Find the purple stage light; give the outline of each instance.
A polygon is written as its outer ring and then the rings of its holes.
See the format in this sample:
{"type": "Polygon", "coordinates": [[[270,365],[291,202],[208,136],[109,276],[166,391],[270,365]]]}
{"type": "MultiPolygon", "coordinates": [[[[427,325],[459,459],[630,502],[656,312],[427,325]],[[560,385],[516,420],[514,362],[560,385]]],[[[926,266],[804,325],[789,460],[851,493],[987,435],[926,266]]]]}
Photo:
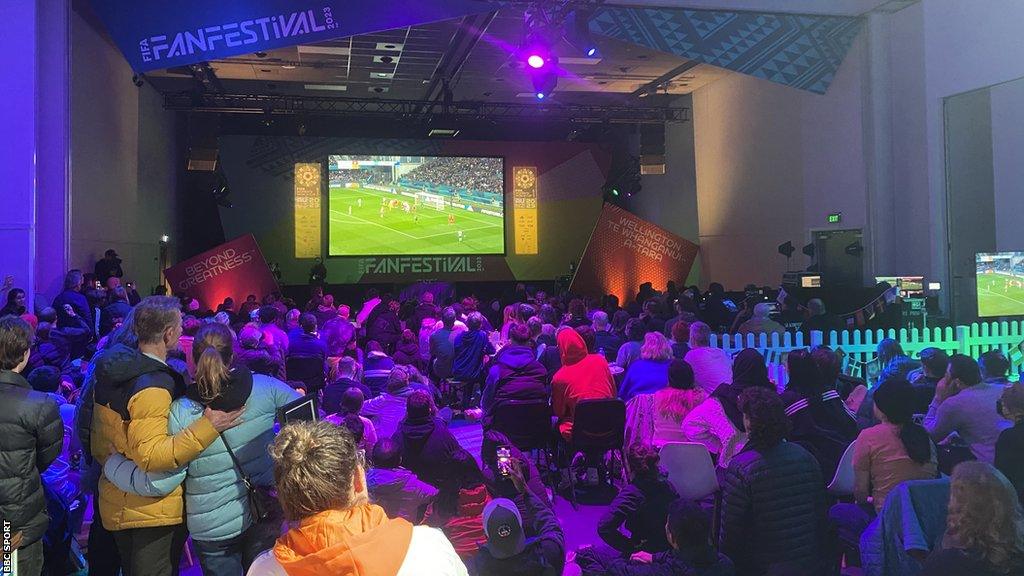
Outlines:
{"type": "Polygon", "coordinates": [[[535,69],[538,69],[543,67],[545,63],[545,59],[541,55],[537,54],[532,54],[527,58],[527,62],[529,66],[535,69]]]}

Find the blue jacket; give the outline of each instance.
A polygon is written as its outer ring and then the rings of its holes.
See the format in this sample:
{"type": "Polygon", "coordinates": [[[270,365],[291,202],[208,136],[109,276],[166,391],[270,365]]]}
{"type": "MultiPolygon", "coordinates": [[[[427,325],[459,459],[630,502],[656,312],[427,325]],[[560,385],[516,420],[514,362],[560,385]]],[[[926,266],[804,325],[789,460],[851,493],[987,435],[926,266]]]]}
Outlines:
{"type": "MultiPolygon", "coordinates": [[[[277,409],[299,397],[297,392],[279,380],[266,375],[251,374],[251,391],[246,382],[247,369],[232,370],[232,381],[225,387],[226,392],[211,405],[216,409],[233,409],[244,403],[245,409],[242,423],[227,431],[182,470],[164,474],[141,474],[134,464],[121,458],[109,458],[103,473],[119,488],[146,495],[157,495],[162,492],[168,492],[184,480],[187,523],[191,537],[198,541],[221,541],[236,537],[252,525],[245,486],[224,445],[225,438],[245,471],[257,485],[273,486],[272,464],[267,448],[274,438],[274,425],[277,409]],[[232,405],[217,405],[225,399],[232,405]]],[[[188,395],[173,401],[170,411],[169,434],[175,434],[203,416],[204,407],[188,395]]]]}
{"type": "Polygon", "coordinates": [[[626,403],[635,395],[653,393],[664,388],[668,385],[668,369],[670,362],[666,361],[637,359],[632,362],[626,372],[622,383],[619,389],[619,397],[626,403]]]}

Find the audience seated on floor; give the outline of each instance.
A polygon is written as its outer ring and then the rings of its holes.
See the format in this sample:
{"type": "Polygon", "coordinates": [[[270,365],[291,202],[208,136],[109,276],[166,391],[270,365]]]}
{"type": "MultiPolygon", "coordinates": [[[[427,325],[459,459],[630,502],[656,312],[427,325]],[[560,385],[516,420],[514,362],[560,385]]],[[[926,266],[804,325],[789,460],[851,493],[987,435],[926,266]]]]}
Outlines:
{"type": "MultiPolygon", "coordinates": [[[[876,533],[895,535],[881,520],[903,518],[884,505],[905,506],[944,480],[925,480],[965,459],[992,460],[1012,484],[1024,476],[1020,422],[1024,420],[1024,386],[1008,383],[1009,359],[995,350],[976,361],[930,348],[910,359],[894,340],[879,345],[879,371],[912,379],[873,380],[871,394],[846,372],[838,350],[789,350],[787,370],[767,365],[761,352],[711,347],[712,328],[736,323],[726,295],[717,288],[704,297],[696,287],[656,289],[650,284],[620,309],[617,298],[516,291],[515,300],[460,298],[442,311],[429,299],[367,296],[366,328],[348,320],[349,308],[320,287],[303,306],[279,294],[255,295],[235,313],[230,297],[214,307],[189,296],[122,305],[119,280],[98,289],[72,273],[63,316],[43,305],[24,375],[78,432],[42,478],[51,534],[70,535],[77,521],[70,504],[80,492],[91,495],[96,520],[88,530],[90,562],[103,575],[142,565],[172,575],[186,524],[191,530],[192,550],[208,574],[258,574],[329,573],[353,568],[390,574],[400,569],[436,574],[557,574],[582,569],[584,574],[824,574],[842,560],[874,569],[876,533]],[[607,491],[609,508],[558,518],[565,491],[552,468],[568,469],[569,450],[523,452],[492,424],[495,409],[517,400],[551,402],[553,445],[571,441],[578,401],[628,398],[622,463],[613,450],[600,465],[627,470],[624,482],[613,472],[611,487],[582,482],[579,503],[607,491]],[[720,531],[710,535],[712,502],[684,503],[658,470],[658,450],[669,441],[707,445],[721,481],[720,531]],[[284,383],[285,354],[321,353],[332,373],[318,399],[325,423],[285,425],[274,442],[277,410],[298,394],[284,383]],[[875,425],[862,430],[851,453],[852,502],[827,508],[824,489],[857,429],[846,408],[861,409],[875,425]],[[264,495],[272,482],[290,521],[285,530],[248,497],[246,481],[264,495]],[[142,528],[167,537],[153,557],[128,517],[140,513],[175,523],[142,528]],[[108,335],[97,338],[74,305],[83,296],[89,314],[101,321],[111,301],[121,307],[108,335]],[[137,377],[147,381],[121,409],[115,400],[137,377]],[[450,420],[451,407],[477,406],[476,387],[481,386],[480,406],[450,420]],[[203,495],[229,489],[234,496],[213,505],[203,495]],[[566,553],[566,531],[587,547],[566,553]],[[165,389],[168,408],[162,417],[154,407],[165,389]],[[273,464],[258,454],[272,440],[273,464]],[[625,370],[612,372],[607,360],[621,358],[625,370]],[[720,553],[711,552],[710,537],[721,543],[720,553]],[[242,475],[226,450],[240,458],[242,475]],[[245,405],[244,416],[225,411],[245,405]],[[411,525],[424,522],[444,532],[411,525]],[[588,515],[599,523],[581,527],[588,515]],[[923,412],[926,427],[913,424],[923,412]]],[[[1001,528],[982,535],[969,531],[974,521],[929,505],[935,514],[916,518],[957,534],[932,551],[945,565],[985,575],[1013,573],[1014,533],[1001,528]]],[[[44,545],[44,559],[62,554],[70,540],[62,536],[44,545]]],[[[1001,527],[1008,521],[974,502],[950,510],[979,509],[1001,527]]],[[[805,315],[801,304],[788,295],[788,324],[805,315]]],[[[978,487],[1002,508],[1003,495],[978,487]]]]}
{"type": "Polygon", "coordinates": [[[602,554],[597,548],[589,547],[576,551],[576,562],[586,576],[676,576],[683,575],[706,576],[734,576],[736,572],[733,564],[724,554],[716,553],[711,544],[711,525],[709,514],[697,503],[678,499],[669,505],[664,530],[670,549],[659,553],[638,552],[630,556],[602,554]]]}
{"type": "Polygon", "coordinates": [[[415,523],[421,520],[427,507],[438,495],[437,488],[419,479],[413,472],[401,467],[401,446],[390,438],[383,438],[375,445],[372,452],[372,464],[367,471],[367,481],[370,498],[373,503],[382,506],[390,517],[400,517],[415,523]]]}

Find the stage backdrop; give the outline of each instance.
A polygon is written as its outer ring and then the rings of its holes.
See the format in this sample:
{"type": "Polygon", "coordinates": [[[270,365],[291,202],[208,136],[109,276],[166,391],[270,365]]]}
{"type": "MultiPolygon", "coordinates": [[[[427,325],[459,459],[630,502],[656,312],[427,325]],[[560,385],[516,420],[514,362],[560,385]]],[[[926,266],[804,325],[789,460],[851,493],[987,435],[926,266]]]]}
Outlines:
{"type": "Polygon", "coordinates": [[[165,275],[172,288],[173,293],[183,293],[199,300],[204,307],[214,309],[228,296],[232,297],[238,306],[250,293],[259,297],[279,289],[253,234],[246,234],[166,269],[165,275]]]}
{"type": "Polygon", "coordinates": [[[625,210],[610,204],[604,204],[586,251],[579,265],[571,287],[572,292],[597,295],[614,294],[624,303],[635,298],[639,285],[644,282],[652,282],[656,289],[663,290],[668,281],[683,282],[688,276],[698,251],[698,246],[625,210]]]}
{"type": "MultiPolygon", "coordinates": [[[[220,162],[230,187],[233,207],[219,209],[226,237],[254,233],[269,262],[280,263],[284,284],[306,284],[313,257],[296,258],[296,163],[321,162],[330,154],[363,154],[501,156],[505,158],[506,256],[406,256],[325,258],[330,284],[408,282],[423,280],[467,281],[551,280],[569,273],[571,262],[579,260],[602,207],[602,192],[610,157],[595,145],[567,142],[520,142],[446,141],[405,139],[329,138],[237,135],[220,137],[220,162]],[[516,230],[536,233],[517,239],[516,230]]],[[[315,209],[304,198],[303,209],[315,209]]],[[[326,253],[324,239],[320,238],[321,253],[326,253]]]]}

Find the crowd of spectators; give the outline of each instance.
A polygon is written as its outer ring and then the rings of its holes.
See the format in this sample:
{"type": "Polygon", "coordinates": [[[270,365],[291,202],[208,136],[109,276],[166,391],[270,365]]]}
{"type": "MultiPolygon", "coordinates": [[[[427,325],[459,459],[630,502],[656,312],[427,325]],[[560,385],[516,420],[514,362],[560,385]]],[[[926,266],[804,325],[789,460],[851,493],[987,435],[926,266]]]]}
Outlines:
{"type": "MultiPolygon", "coordinates": [[[[799,317],[772,319],[756,308],[738,325],[717,286],[708,291],[642,288],[637,300],[622,306],[614,295],[597,300],[518,289],[506,306],[483,306],[472,296],[437,304],[430,293],[405,301],[369,289],[356,314],[318,287],[304,305],[272,293],[210,306],[185,296],[133,297],[114,254],[96,265],[111,276],[89,281],[73,269],[54,303],[28,311],[23,292],[6,282],[6,314],[0,318],[0,392],[7,402],[0,416],[0,514],[11,523],[20,574],[62,574],[72,571],[69,548],[87,506],[94,512],[88,535],[89,574],[176,574],[188,537],[203,573],[221,575],[403,574],[818,575],[879,560],[870,535],[890,531],[911,486],[939,482],[943,496],[918,522],[934,524],[941,538],[909,551],[921,574],[1003,575],[1024,573],[1024,385],[1008,381],[1009,361],[996,350],[977,359],[930,349],[910,359],[893,340],[879,344],[880,375],[867,382],[841,374],[838,352],[824,347],[788,353],[786,384],[771,381],[763,353],[747,348],[733,357],[710,344],[710,334],[735,324],[757,332],[784,329],[799,317]],[[597,541],[569,551],[553,498],[573,499],[577,485],[609,482],[619,471],[624,479],[596,524],[597,541]],[[691,487],[675,484],[661,464],[664,448],[685,442],[707,451],[719,490],[705,498],[680,497],[691,487]],[[584,408],[597,402],[624,406],[623,443],[607,453],[574,447],[584,408]],[[549,458],[534,457],[503,414],[522,405],[540,406],[548,419],[534,431],[549,458]],[[280,409],[305,395],[317,397],[319,420],[278,426],[280,409]],[[478,424],[483,436],[479,453],[470,453],[455,433],[456,426],[478,424]],[[848,494],[826,490],[846,466],[854,481],[848,494]]],[[[825,313],[816,303],[802,310],[804,324],[825,313]]]]}
{"type": "Polygon", "coordinates": [[[502,159],[489,157],[434,157],[428,159],[417,167],[402,176],[402,180],[432,184],[450,188],[457,191],[462,190],[500,195],[504,188],[502,159]]]}

